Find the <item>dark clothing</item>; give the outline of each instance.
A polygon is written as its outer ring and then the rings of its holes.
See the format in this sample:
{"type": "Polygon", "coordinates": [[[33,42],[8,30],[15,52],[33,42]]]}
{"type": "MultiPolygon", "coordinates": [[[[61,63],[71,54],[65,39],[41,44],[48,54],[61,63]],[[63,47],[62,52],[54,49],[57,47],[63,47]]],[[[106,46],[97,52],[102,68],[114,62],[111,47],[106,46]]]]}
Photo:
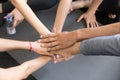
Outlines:
{"type": "MultiPolygon", "coordinates": [[[[58,3],[60,1],[58,0],[28,0],[28,2],[27,2],[29,6],[30,6],[33,11],[36,11],[48,9],[52,7],[58,3]]],[[[5,0],[1,0],[1,2],[5,2],[5,3],[2,3],[2,8],[3,12],[4,13],[0,14],[0,26],[2,26],[3,25],[5,20],[3,18],[6,14],[11,12],[15,7],[10,3],[12,2],[5,0]],[[6,2],[4,1],[8,1],[6,2]]]]}
{"type": "Polygon", "coordinates": [[[120,56],[120,34],[116,35],[110,36],[107,36],[99,37],[86,40],[82,41],[80,47],[81,54],[88,55],[100,55],[115,56],[120,56]]]}
{"type": "MultiPolygon", "coordinates": [[[[30,6],[33,11],[43,10],[48,9],[52,7],[57,4],[59,0],[28,0],[27,4],[30,6]]],[[[11,12],[14,8],[14,7],[9,1],[7,2],[2,4],[3,13],[7,13],[11,12]]]]}
{"type": "Polygon", "coordinates": [[[120,5],[119,4],[120,0],[103,0],[103,1],[99,7],[99,10],[109,13],[111,13],[115,14],[120,15],[120,5]]]}
{"type": "Polygon", "coordinates": [[[119,4],[120,0],[103,0],[103,1],[99,7],[98,10],[100,10],[96,13],[96,17],[97,21],[104,25],[112,23],[119,22],[120,18],[119,20],[120,10],[120,2],[119,4]],[[108,17],[109,14],[114,14],[117,16],[113,19],[108,17]]]}
{"type": "Polygon", "coordinates": [[[9,1],[7,0],[0,0],[0,3],[3,3],[9,1]]]}

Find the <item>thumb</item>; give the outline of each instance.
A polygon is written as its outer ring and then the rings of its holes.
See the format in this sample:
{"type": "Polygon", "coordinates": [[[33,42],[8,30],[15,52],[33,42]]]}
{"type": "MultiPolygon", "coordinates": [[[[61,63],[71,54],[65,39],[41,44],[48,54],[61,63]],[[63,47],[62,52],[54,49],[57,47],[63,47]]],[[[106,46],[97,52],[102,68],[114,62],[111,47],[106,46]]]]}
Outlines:
{"type": "Polygon", "coordinates": [[[18,22],[15,18],[13,22],[12,29],[13,29],[17,26],[18,22]]]}
{"type": "Polygon", "coordinates": [[[77,22],[80,22],[84,17],[84,15],[82,15],[78,18],[77,22]]]}

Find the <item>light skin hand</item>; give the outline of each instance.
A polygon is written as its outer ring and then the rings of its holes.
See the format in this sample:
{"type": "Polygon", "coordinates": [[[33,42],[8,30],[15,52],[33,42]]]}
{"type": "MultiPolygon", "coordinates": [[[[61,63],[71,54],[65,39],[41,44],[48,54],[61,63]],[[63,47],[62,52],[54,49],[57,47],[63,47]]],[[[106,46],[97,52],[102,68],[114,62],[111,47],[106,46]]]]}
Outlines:
{"type": "Polygon", "coordinates": [[[41,36],[41,40],[39,40],[37,41],[41,43],[41,47],[46,48],[47,48],[48,51],[50,51],[62,49],[66,48],[73,45],[77,42],[77,36],[75,32],[64,32],[60,33],[52,33],[47,35],[43,35],[41,36]]]}
{"type": "Polygon", "coordinates": [[[15,9],[8,15],[12,15],[14,18],[12,29],[19,25],[21,22],[22,24],[22,22],[24,19],[23,15],[16,9],[15,9]]]}
{"type": "Polygon", "coordinates": [[[89,28],[94,28],[99,26],[96,20],[96,18],[94,14],[91,14],[87,12],[83,14],[78,18],[77,22],[80,22],[83,18],[85,21],[88,29],[89,28]]]}
{"type": "MultiPolygon", "coordinates": [[[[47,48],[45,48],[41,47],[39,42],[35,41],[36,42],[31,42],[32,51],[36,52],[37,53],[42,55],[51,56],[52,58],[53,54],[49,54],[51,53],[47,52],[47,48]]],[[[29,42],[29,44],[30,44],[30,43],[29,42]]]]}

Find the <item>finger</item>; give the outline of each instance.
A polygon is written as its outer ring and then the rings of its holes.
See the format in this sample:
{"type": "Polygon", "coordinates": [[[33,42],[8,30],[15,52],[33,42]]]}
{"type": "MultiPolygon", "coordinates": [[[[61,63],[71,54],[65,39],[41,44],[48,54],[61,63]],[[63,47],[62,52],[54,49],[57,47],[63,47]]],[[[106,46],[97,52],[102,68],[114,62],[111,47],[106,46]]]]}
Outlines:
{"type": "Polygon", "coordinates": [[[90,28],[89,22],[86,22],[87,28],[90,28]]]}
{"type": "Polygon", "coordinates": [[[48,38],[39,40],[40,43],[46,43],[53,42],[57,40],[56,37],[54,38],[48,38]]]}
{"type": "Polygon", "coordinates": [[[55,33],[51,33],[46,35],[41,35],[40,38],[43,39],[50,37],[56,37],[56,34],[55,33]]]}
{"type": "Polygon", "coordinates": [[[14,19],[13,24],[11,29],[13,29],[17,26],[18,22],[18,21],[14,19]]]}
{"type": "Polygon", "coordinates": [[[79,22],[83,19],[84,15],[82,15],[78,18],[77,22],[79,22]]]}
{"type": "Polygon", "coordinates": [[[47,48],[47,51],[55,51],[61,49],[61,47],[59,46],[54,46],[56,47],[47,48]]]}
{"type": "Polygon", "coordinates": [[[54,47],[58,45],[58,43],[56,42],[50,42],[52,43],[48,43],[40,44],[40,46],[46,48],[50,47],[54,47]]]}
{"type": "Polygon", "coordinates": [[[93,28],[94,24],[93,26],[93,23],[90,22],[89,24],[89,28],[93,28]]]}
{"type": "Polygon", "coordinates": [[[92,27],[90,28],[95,28],[96,26],[94,22],[90,24],[92,24],[92,27]]]}
{"type": "Polygon", "coordinates": [[[63,56],[56,54],[56,58],[62,58],[63,56]]]}
{"type": "Polygon", "coordinates": [[[64,58],[60,55],[56,54],[54,54],[53,59],[55,64],[59,62],[59,60],[63,59],[64,58]]]}
{"type": "Polygon", "coordinates": [[[96,23],[97,22],[93,23],[93,28],[97,27],[96,23]]]}
{"type": "Polygon", "coordinates": [[[95,22],[96,27],[99,27],[98,22],[95,22]]]}
{"type": "Polygon", "coordinates": [[[47,56],[49,56],[53,57],[54,55],[47,52],[47,53],[44,54],[47,56]]]}

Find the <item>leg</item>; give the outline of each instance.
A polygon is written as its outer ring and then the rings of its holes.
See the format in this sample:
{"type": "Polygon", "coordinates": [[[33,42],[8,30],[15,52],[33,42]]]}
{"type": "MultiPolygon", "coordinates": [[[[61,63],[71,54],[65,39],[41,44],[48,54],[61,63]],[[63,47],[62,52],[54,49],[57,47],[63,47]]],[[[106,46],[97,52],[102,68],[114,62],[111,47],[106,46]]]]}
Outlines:
{"type": "Polygon", "coordinates": [[[120,35],[113,35],[115,36],[111,36],[99,37],[95,38],[83,41],[82,43],[81,41],[81,47],[80,48],[81,54],[88,55],[101,55],[116,56],[120,56],[120,48],[119,50],[120,46],[120,35]]]}
{"type": "Polygon", "coordinates": [[[90,6],[92,2],[92,0],[75,0],[77,1],[73,1],[71,5],[71,9],[72,11],[76,9],[85,8],[90,6]]]}
{"type": "MultiPolygon", "coordinates": [[[[28,0],[28,5],[33,9],[31,10],[36,11],[48,9],[52,7],[56,4],[58,4],[56,3],[60,0],[28,0]]],[[[10,13],[14,8],[14,6],[10,3],[12,2],[7,1],[9,2],[7,2],[0,4],[0,14],[1,12],[0,17],[0,25],[1,27],[4,23],[6,21],[2,18],[8,14],[6,13],[10,13]]]]}
{"type": "MultiPolygon", "coordinates": [[[[31,7],[33,11],[36,11],[48,9],[52,7],[57,4],[59,0],[28,0],[28,2],[27,2],[30,7],[31,7]]],[[[2,3],[1,7],[3,12],[3,13],[7,13],[11,12],[14,8],[14,6],[10,3],[12,2],[7,1],[9,2],[2,3]]]]}
{"type": "Polygon", "coordinates": [[[28,5],[33,9],[31,10],[36,11],[48,9],[52,7],[58,3],[60,1],[58,0],[28,0],[28,5]]]}

